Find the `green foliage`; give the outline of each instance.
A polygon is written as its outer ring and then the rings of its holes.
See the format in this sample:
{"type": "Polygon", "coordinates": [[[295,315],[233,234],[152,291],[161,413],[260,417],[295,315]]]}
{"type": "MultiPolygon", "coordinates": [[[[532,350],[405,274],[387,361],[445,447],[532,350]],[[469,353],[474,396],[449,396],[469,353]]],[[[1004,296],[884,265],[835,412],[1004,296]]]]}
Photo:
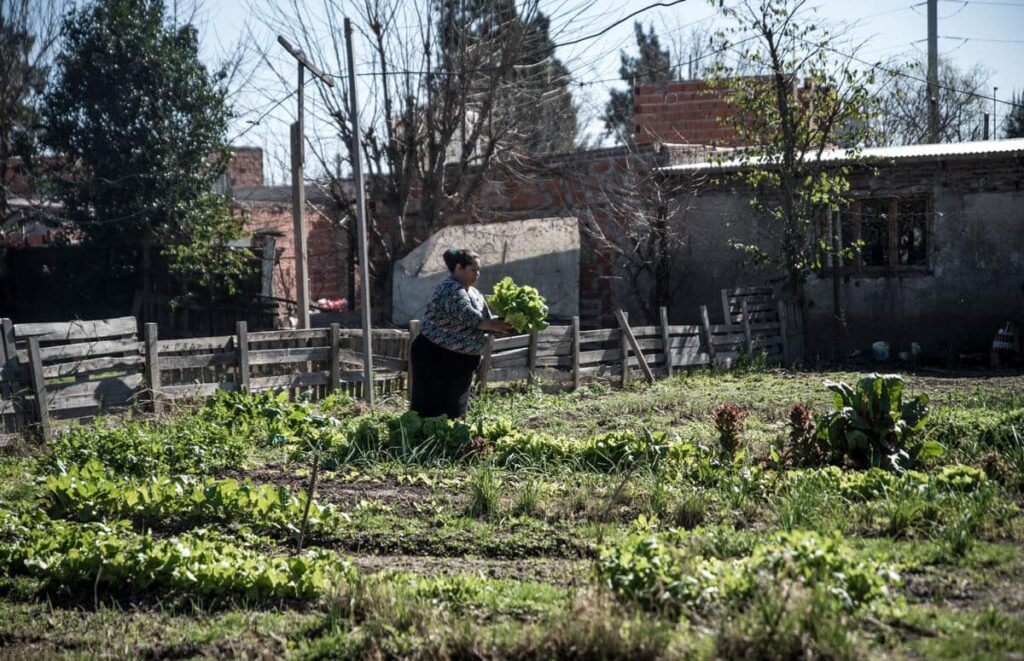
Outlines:
{"type": "Polygon", "coordinates": [[[165,539],[155,539],[149,534],[137,534],[120,525],[96,523],[82,524],[48,519],[38,512],[17,517],[0,509],[0,573],[6,576],[30,576],[75,594],[94,594],[100,590],[134,595],[175,593],[204,598],[228,598],[257,600],[287,598],[309,599],[324,595],[341,581],[349,580],[355,575],[351,565],[327,550],[308,551],[297,557],[269,556],[235,544],[237,540],[201,530],[165,539]]]}
{"type": "Polygon", "coordinates": [[[636,86],[646,83],[668,81],[674,79],[670,51],[662,48],[652,25],[645,33],[641,22],[634,22],[634,31],[638,53],[635,57],[620,51],[621,65],[619,71],[620,78],[629,86],[626,90],[610,89],[610,96],[604,110],[605,135],[612,137],[619,143],[632,144],[634,140],[634,113],[635,101],[634,96],[636,86]]]}
{"type": "Polygon", "coordinates": [[[1024,91],[1013,94],[1011,107],[1006,117],[1005,122],[1004,137],[1010,139],[1024,137],[1024,91]]]}
{"type": "Polygon", "coordinates": [[[500,497],[503,489],[503,484],[492,469],[485,467],[477,472],[471,480],[471,486],[470,503],[467,509],[467,516],[484,519],[492,519],[498,514],[500,497]]]}
{"type": "Polygon", "coordinates": [[[51,453],[45,460],[50,469],[59,471],[63,467],[96,461],[114,472],[138,477],[167,474],[213,474],[241,464],[251,448],[249,441],[232,432],[229,428],[198,415],[183,415],[168,421],[156,423],[125,421],[117,427],[106,427],[104,421],[99,420],[91,427],[74,427],[57,438],[51,445],[51,453]]]}
{"type": "Polygon", "coordinates": [[[246,266],[248,251],[227,249],[227,242],[241,237],[241,222],[230,213],[226,196],[213,193],[215,181],[224,173],[230,156],[226,136],[231,114],[222,80],[227,72],[210,73],[200,61],[198,32],[192,25],[172,26],[160,0],[98,0],[69,12],[62,25],[63,45],[44,104],[48,146],[75,166],[68,181],[61,181],[64,212],[89,239],[114,250],[122,260],[108,277],[144,275],[149,245],[166,246],[173,269],[198,279],[190,284],[209,295],[219,288],[230,294],[246,266]]]}
{"type": "Polygon", "coordinates": [[[772,245],[735,243],[736,247],[756,261],[781,268],[787,277],[786,289],[798,297],[809,274],[818,267],[829,246],[818,242],[813,230],[824,209],[844,206],[849,184],[849,166],[843,165],[829,167],[820,163],[821,152],[838,144],[847,149],[847,158],[856,162],[867,134],[867,121],[874,112],[875,67],[858,70],[850,60],[834,55],[835,36],[816,19],[801,12],[805,4],[796,0],[770,0],[721,6],[723,14],[736,20],[734,26],[718,33],[713,46],[723,49],[737,49],[738,58],[713,65],[708,88],[730,105],[732,112],[722,120],[736,133],[736,142],[745,148],[720,157],[742,166],[736,177],[756,192],[750,205],[771,221],[768,230],[772,245]]]}
{"type": "MultiPolygon", "coordinates": [[[[146,525],[172,522],[193,524],[202,523],[231,523],[250,524],[255,530],[283,535],[296,535],[305,510],[307,498],[303,490],[292,492],[289,488],[272,484],[254,485],[248,480],[201,478],[185,475],[166,477],[153,477],[137,482],[111,478],[98,462],[92,461],[81,467],[73,466],[63,473],[46,477],[43,507],[53,517],[74,519],[80,522],[130,520],[146,525]]],[[[334,506],[320,504],[314,501],[309,508],[308,530],[331,530],[341,525],[342,520],[334,506]]]]}
{"type": "Polygon", "coordinates": [[[535,288],[528,285],[520,286],[516,285],[510,277],[505,277],[494,285],[493,293],[487,297],[487,302],[496,314],[510,324],[521,333],[525,333],[544,330],[548,325],[545,320],[548,314],[548,309],[543,298],[535,288]]]}
{"type": "Polygon", "coordinates": [[[620,598],[635,602],[646,608],[671,614],[707,613],[723,604],[748,601],[754,597],[765,580],[774,583],[793,581],[806,586],[823,586],[834,602],[846,611],[855,611],[888,600],[890,596],[890,586],[900,581],[899,575],[886,565],[856,558],[838,537],[824,537],[804,531],[777,534],[770,542],[755,546],[749,556],[726,562],[718,559],[696,556],[689,552],[676,535],[632,534],[618,545],[601,549],[597,570],[599,576],[620,598]]]}
{"type": "Polygon", "coordinates": [[[904,386],[903,378],[896,374],[884,375],[875,373],[860,379],[855,389],[842,382],[829,382],[825,385],[834,392],[835,411],[820,416],[816,421],[818,441],[825,445],[830,460],[835,463],[849,462],[859,468],[878,466],[895,471],[907,470],[926,459],[942,455],[944,449],[936,442],[922,440],[919,434],[923,429],[929,413],[927,395],[919,395],[905,402],[902,395],[904,386]]]}

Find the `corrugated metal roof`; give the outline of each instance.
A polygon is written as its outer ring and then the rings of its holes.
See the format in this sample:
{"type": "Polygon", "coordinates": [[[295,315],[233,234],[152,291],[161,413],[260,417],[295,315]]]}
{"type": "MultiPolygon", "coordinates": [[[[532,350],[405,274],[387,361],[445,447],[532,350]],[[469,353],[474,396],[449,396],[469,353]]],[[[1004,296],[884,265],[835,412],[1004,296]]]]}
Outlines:
{"type": "MultiPolygon", "coordinates": [[[[897,160],[925,160],[969,157],[989,154],[1024,153],[1024,138],[953,143],[927,144],[863,149],[860,153],[860,158],[866,159],[897,160]]],[[[658,170],[662,172],[683,172],[713,169],[718,170],[740,170],[747,164],[727,160],[720,163],[707,161],[664,166],[658,170]]],[[[847,150],[835,149],[823,152],[820,161],[839,162],[849,159],[847,150]]]]}

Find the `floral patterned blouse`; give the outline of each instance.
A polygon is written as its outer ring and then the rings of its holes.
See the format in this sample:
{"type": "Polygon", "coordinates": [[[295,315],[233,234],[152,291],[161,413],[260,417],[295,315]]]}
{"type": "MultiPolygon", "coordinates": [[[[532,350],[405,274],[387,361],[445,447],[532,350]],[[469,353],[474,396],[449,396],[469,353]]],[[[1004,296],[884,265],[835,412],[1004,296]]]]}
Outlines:
{"type": "Polygon", "coordinates": [[[478,355],[482,354],[485,341],[485,332],[477,328],[482,320],[491,318],[491,314],[483,295],[474,286],[467,289],[451,275],[438,284],[427,307],[421,330],[421,333],[434,343],[446,349],[460,353],[478,355]]]}

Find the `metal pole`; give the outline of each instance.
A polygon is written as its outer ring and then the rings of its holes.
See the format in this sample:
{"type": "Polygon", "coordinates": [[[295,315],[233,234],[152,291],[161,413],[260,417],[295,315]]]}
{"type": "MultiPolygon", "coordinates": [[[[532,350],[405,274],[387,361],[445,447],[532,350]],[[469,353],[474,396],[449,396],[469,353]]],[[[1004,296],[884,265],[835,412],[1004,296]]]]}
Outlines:
{"type": "Polygon", "coordinates": [[[372,362],[372,341],[370,319],[370,284],[366,235],[364,185],[361,162],[360,133],[358,114],[357,91],[355,65],[352,40],[352,28],[350,20],[346,16],[344,23],[347,56],[349,68],[349,77],[352,131],[352,142],[350,146],[356,199],[357,227],[359,251],[363,338],[364,342],[364,387],[366,400],[372,409],[374,401],[372,362]]]}
{"type": "Polygon", "coordinates": [[[307,231],[304,216],[305,204],[304,171],[304,65],[300,60],[297,64],[298,70],[298,91],[297,120],[294,125],[291,147],[292,152],[293,218],[295,242],[295,273],[298,307],[298,328],[308,329],[310,325],[307,253],[307,231]]]}
{"type": "Polygon", "coordinates": [[[996,94],[998,90],[998,86],[993,86],[993,101],[992,124],[992,139],[999,140],[998,132],[997,111],[997,99],[996,94]]]}
{"type": "Polygon", "coordinates": [[[937,0],[928,0],[927,10],[928,30],[928,60],[927,87],[929,110],[929,142],[934,143],[939,143],[938,57],[937,42],[937,0]]]}

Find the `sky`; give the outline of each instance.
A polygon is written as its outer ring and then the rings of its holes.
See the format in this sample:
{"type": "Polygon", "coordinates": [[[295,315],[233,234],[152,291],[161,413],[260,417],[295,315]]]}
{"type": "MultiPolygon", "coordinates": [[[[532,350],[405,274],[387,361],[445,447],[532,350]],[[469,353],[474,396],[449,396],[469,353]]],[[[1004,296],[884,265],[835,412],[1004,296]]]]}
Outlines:
{"type": "MultiPolygon", "coordinates": [[[[284,80],[265,62],[249,61],[253,78],[239,88],[236,104],[240,111],[232,130],[233,143],[260,146],[265,150],[269,183],[285,183],[288,127],[297,114],[295,98],[284,98],[295,89],[294,66],[282,48],[275,43],[276,34],[294,34],[294,6],[304,6],[315,18],[324,0],[207,0],[197,16],[204,58],[213,65],[241,39],[250,47],[258,43],[267,46],[274,65],[286,73],[284,80]]],[[[551,35],[556,44],[575,40],[609,29],[602,36],[558,48],[555,55],[570,69],[573,95],[586,137],[593,143],[601,142],[603,126],[599,118],[610,87],[626,88],[618,76],[621,49],[634,52],[633,20],[652,26],[665,46],[696,28],[720,29],[728,23],[708,0],[686,0],[669,7],[655,7],[627,20],[622,19],[654,3],[650,0],[540,0],[541,10],[551,18],[551,35]]],[[[939,57],[951,59],[961,68],[984,65],[991,75],[987,94],[1008,102],[1014,91],[1024,91],[1024,0],[938,0],[939,57]]],[[[859,55],[868,60],[897,58],[911,61],[927,54],[927,6],[923,0],[809,0],[813,20],[834,30],[847,44],[860,44],[859,55]]],[[[328,130],[317,122],[315,107],[307,111],[307,132],[315,136],[328,130]]],[[[355,48],[357,64],[370,56],[356,24],[355,48]]],[[[995,111],[1000,124],[1010,106],[998,102],[995,111]]],[[[311,90],[307,90],[307,104],[311,103],[311,90]]],[[[358,16],[353,5],[351,17],[358,16]]]]}

